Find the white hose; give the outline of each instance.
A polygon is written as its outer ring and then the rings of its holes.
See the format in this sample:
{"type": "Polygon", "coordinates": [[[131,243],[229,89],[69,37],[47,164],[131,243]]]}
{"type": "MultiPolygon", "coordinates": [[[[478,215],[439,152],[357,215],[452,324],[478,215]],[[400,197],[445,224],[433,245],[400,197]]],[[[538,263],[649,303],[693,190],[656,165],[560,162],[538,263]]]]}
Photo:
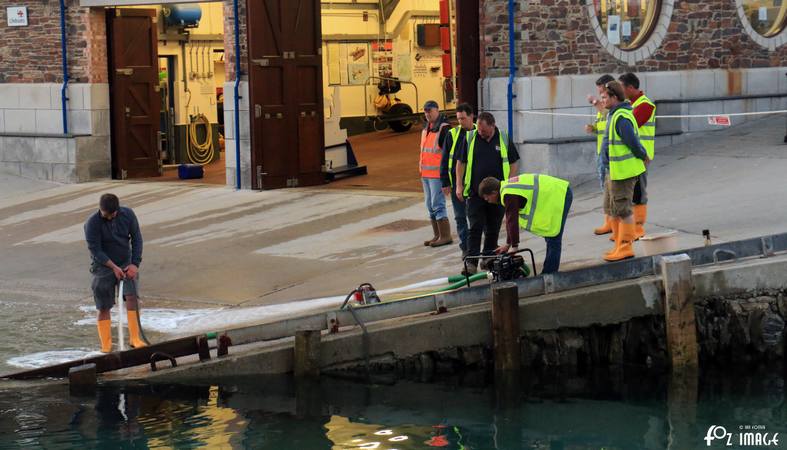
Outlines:
{"type": "Polygon", "coordinates": [[[117,299],[118,311],[118,333],[119,347],[120,351],[125,351],[125,342],[123,324],[125,320],[125,315],[123,301],[123,292],[124,280],[121,279],[118,286],[118,295],[117,299]]]}

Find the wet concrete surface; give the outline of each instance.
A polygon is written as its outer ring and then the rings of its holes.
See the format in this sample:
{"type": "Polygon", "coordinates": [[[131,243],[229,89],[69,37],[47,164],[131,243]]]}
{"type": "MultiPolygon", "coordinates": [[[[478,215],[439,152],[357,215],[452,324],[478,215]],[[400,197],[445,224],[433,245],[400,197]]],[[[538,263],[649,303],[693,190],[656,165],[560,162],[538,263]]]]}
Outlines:
{"type": "MultiPolygon", "coordinates": [[[[0,298],[30,293],[41,305],[65,303],[91,306],[89,256],[83,238],[82,224],[96,210],[99,195],[107,191],[119,195],[122,204],[135,208],[146,241],[141,270],[143,298],[150,302],[165,301],[185,309],[242,305],[265,305],[345,294],[364,281],[383,289],[459,273],[461,266],[457,244],[434,249],[421,246],[431,233],[420,192],[371,189],[339,189],[341,182],[328,187],[256,192],[186,183],[110,181],[71,185],[55,185],[5,177],[0,192],[0,298]]],[[[770,128],[767,121],[751,122],[731,130],[702,135],[682,145],[660,150],[650,169],[649,233],[676,229],[681,247],[702,246],[702,229],[710,229],[715,243],[787,231],[787,184],[782,180],[787,169],[782,129],[770,128]]],[[[575,187],[575,201],[565,230],[563,269],[603,263],[600,256],[613,245],[604,237],[593,236],[592,229],[602,222],[601,200],[595,183],[575,187]]],[[[539,266],[544,254],[543,238],[529,237],[522,245],[534,248],[539,266]]],[[[411,163],[416,167],[417,151],[411,163]]]]}

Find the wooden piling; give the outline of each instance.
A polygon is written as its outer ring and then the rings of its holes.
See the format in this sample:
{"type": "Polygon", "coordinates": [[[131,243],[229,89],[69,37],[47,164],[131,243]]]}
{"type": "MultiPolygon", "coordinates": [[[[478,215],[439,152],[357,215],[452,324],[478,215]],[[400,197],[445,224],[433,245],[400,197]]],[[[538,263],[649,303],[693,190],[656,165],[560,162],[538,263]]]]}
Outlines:
{"type": "Polygon", "coordinates": [[[693,291],[693,283],[691,271],[692,262],[689,256],[685,254],[666,256],[661,259],[661,269],[665,293],[664,308],[668,353],[673,370],[694,369],[698,368],[698,345],[694,306],[692,299],[693,291]]]}
{"type": "Polygon", "coordinates": [[[310,377],[315,378],[319,376],[320,368],[320,354],[321,330],[302,330],[296,332],[295,338],[294,373],[296,377],[310,377]]]}
{"type": "Polygon", "coordinates": [[[72,393],[80,394],[81,393],[87,393],[95,389],[97,382],[97,375],[96,364],[91,363],[78,366],[71,367],[68,372],[69,386],[72,393]]]}
{"type": "Polygon", "coordinates": [[[520,368],[520,335],[518,289],[515,283],[508,282],[492,285],[492,326],[495,372],[518,372],[520,368]]]}

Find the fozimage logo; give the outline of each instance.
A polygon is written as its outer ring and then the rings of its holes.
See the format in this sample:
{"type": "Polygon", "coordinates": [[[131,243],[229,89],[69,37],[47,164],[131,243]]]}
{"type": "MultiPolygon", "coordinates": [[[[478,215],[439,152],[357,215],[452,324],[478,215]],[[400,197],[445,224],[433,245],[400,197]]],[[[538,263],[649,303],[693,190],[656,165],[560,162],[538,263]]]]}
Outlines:
{"type": "Polygon", "coordinates": [[[743,446],[775,447],[779,445],[778,432],[772,433],[767,432],[765,425],[740,425],[736,433],[728,432],[726,428],[722,426],[712,425],[709,428],[704,439],[708,447],[716,444],[730,447],[734,445],[743,446]]]}

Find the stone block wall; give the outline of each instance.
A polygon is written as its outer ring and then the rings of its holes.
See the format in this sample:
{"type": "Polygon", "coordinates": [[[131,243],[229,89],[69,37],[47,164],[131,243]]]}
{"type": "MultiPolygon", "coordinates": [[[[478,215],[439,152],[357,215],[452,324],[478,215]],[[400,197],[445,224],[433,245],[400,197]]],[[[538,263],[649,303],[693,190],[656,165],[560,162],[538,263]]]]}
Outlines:
{"type": "MultiPolygon", "coordinates": [[[[63,81],[62,65],[59,3],[54,1],[34,0],[25,3],[28,9],[29,25],[25,27],[5,27],[5,7],[0,13],[3,25],[0,29],[0,40],[3,44],[0,48],[0,83],[59,83],[63,81]]],[[[98,82],[106,82],[106,26],[104,20],[103,9],[92,9],[79,7],[79,0],[66,0],[67,53],[70,80],[77,83],[98,82]]]]}
{"type": "MultiPolygon", "coordinates": [[[[592,3],[586,0],[525,0],[516,3],[515,23],[518,76],[568,75],[634,71],[640,72],[769,67],[785,65],[787,54],[783,33],[766,43],[757,36],[750,35],[750,26],[739,18],[737,0],[662,0],[662,9],[666,14],[657,20],[658,47],[632,57],[636,52],[621,52],[616,56],[596,33],[597,19],[591,17],[592,3]]],[[[482,77],[508,76],[508,21],[507,0],[481,0],[482,77]]]]}
{"type": "Polygon", "coordinates": [[[64,136],[62,125],[61,83],[0,83],[0,170],[29,178],[70,183],[110,177],[110,133],[109,88],[107,84],[91,83],[71,83],[67,89],[69,134],[64,136]]]}
{"type": "MultiPolygon", "coordinates": [[[[251,166],[251,141],[249,127],[251,122],[249,108],[248,81],[241,81],[239,88],[240,148],[241,162],[241,189],[251,189],[253,172],[251,166]]],[[[228,186],[236,187],[236,146],[235,123],[235,107],[233,98],[234,92],[234,82],[229,82],[224,84],[225,100],[224,106],[225,134],[225,152],[226,182],[228,186]]]]}

